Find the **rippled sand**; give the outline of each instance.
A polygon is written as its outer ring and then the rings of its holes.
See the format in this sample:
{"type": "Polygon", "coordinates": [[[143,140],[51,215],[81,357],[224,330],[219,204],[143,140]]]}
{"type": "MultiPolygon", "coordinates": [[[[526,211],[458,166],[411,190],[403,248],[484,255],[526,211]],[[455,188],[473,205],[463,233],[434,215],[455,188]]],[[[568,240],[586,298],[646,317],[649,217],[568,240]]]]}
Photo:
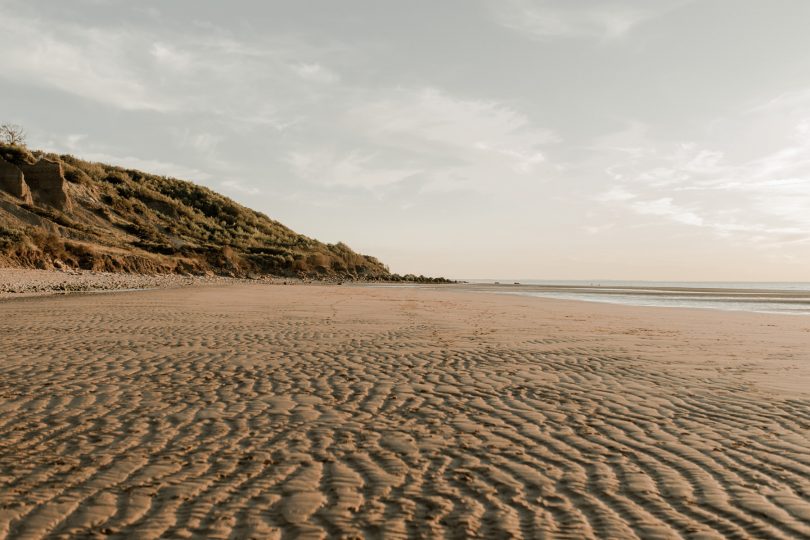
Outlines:
{"type": "Polygon", "coordinates": [[[614,306],[448,291],[307,286],[240,285],[127,293],[22,299],[0,302],[0,537],[237,538],[589,538],[794,538],[810,536],[810,318],[614,306]]]}

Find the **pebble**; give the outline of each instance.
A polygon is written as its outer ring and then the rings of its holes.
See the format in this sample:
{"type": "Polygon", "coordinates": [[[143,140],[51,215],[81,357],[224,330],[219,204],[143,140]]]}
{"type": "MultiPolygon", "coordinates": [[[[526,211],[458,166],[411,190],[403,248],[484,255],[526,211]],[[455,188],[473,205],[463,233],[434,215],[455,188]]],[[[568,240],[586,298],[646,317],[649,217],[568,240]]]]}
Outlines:
{"type": "Polygon", "coordinates": [[[196,285],[227,284],[246,282],[261,282],[273,284],[302,283],[294,278],[282,278],[270,276],[254,277],[247,279],[218,276],[212,274],[199,276],[175,274],[157,274],[153,275],[101,272],[86,270],[44,270],[13,268],[0,268],[0,299],[8,298],[77,292],[91,292],[183,287],[196,285]]]}

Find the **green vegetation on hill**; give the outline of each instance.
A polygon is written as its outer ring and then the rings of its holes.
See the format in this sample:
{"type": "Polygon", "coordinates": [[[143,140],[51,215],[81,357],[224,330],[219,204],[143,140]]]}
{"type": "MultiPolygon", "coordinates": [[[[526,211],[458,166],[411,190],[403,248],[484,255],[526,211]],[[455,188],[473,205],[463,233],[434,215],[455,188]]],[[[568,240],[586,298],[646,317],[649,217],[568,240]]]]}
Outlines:
{"type": "Polygon", "coordinates": [[[64,188],[71,203],[69,212],[44,204],[26,202],[0,190],[0,264],[41,268],[68,267],[110,271],[204,273],[238,276],[265,274],[322,278],[423,281],[442,281],[422,277],[392,275],[382,263],[373,257],[356,253],[343,243],[326,244],[299,234],[263,214],[244,207],[209,189],[190,182],[78,159],[71,156],[31,152],[20,146],[0,145],[0,157],[8,164],[23,167],[40,159],[60,162],[64,175],[64,188]]]}

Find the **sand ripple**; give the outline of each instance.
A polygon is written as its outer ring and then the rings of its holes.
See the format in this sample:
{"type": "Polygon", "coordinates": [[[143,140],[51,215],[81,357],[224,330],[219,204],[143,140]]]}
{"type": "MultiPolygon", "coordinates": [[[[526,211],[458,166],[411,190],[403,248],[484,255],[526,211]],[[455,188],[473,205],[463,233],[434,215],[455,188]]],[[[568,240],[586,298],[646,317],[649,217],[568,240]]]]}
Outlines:
{"type": "Polygon", "coordinates": [[[433,292],[301,287],[239,287],[0,302],[0,538],[99,536],[145,538],[473,538],[810,538],[810,401],[804,397],[768,397],[737,372],[680,370],[644,354],[654,336],[623,336],[621,343],[561,324],[534,324],[532,307],[510,308],[511,299],[433,292]]]}

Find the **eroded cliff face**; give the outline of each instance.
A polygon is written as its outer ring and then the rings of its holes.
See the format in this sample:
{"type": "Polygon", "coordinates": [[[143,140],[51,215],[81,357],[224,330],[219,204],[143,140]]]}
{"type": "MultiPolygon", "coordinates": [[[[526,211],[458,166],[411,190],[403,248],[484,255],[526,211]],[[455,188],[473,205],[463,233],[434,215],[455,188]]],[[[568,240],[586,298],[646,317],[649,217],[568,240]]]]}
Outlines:
{"type": "Polygon", "coordinates": [[[45,159],[41,159],[32,165],[26,162],[16,165],[0,158],[0,189],[20,199],[25,203],[52,207],[65,212],[72,212],[72,204],[67,191],[67,184],[64,175],[61,162],[45,159]]]}
{"type": "Polygon", "coordinates": [[[32,165],[26,163],[21,165],[25,181],[30,189],[34,203],[53,207],[65,212],[70,212],[73,208],[67,192],[67,184],[64,175],[61,162],[42,158],[32,165]]]}
{"type": "Polygon", "coordinates": [[[27,204],[33,204],[32,196],[29,187],[24,178],[23,172],[15,165],[6,161],[0,157],[0,189],[20,199],[27,204]]]}

